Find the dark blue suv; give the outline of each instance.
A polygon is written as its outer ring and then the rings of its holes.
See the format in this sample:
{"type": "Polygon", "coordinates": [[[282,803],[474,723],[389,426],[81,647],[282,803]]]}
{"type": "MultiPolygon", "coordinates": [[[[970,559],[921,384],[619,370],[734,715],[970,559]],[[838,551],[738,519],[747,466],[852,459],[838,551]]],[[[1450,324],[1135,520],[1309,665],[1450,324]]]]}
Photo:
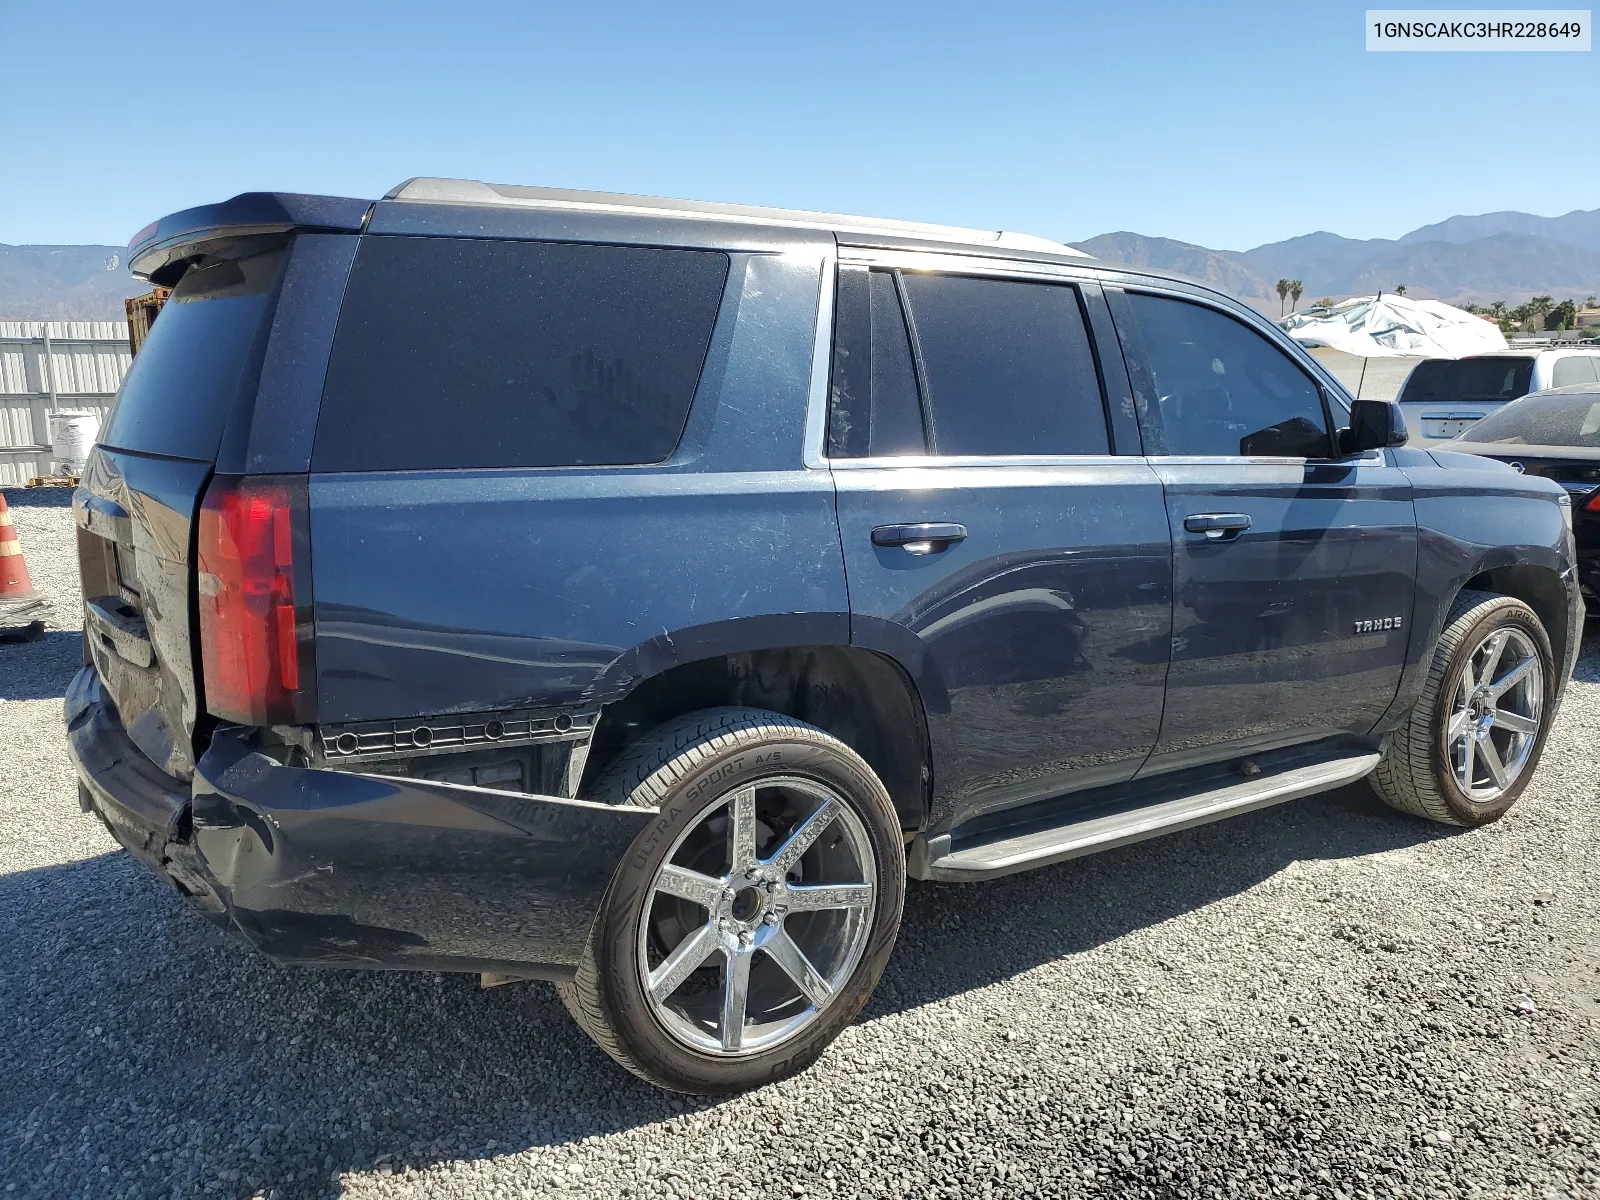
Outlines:
{"type": "Polygon", "coordinates": [[[76,496],[87,654],[65,704],[84,806],[202,912],[283,963],[463,971],[555,981],[577,1021],[621,1064],[665,1088],[710,1093],[752,1086],[804,1068],[862,1008],[897,934],[906,878],[981,881],[1366,778],[1388,803],[1465,827],[1494,821],[1528,785],[1580,642],[1570,509],[1561,487],[1482,458],[1410,449],[1393,405],[1357,401],[1271,323],[1202,285],[1095,261],[1043,239],[851,217],[419,178],[377,201],[257,193],[164,218],[134,239],[134,272],[173,291],[128,377],[76,496]]]}

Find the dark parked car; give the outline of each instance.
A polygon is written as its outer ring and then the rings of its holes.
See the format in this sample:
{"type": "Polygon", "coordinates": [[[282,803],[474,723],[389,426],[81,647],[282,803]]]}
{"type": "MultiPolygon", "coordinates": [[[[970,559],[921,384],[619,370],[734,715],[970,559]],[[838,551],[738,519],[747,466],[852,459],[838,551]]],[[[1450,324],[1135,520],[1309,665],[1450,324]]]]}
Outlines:
{"type": "Polygon", "coordinates": [[[1600,384],[1577,384],[1539,392],[1508,404],[1476,423],[1448,448],[1500,460],[1520,473],[1554,480],[1569,492],[1574,512],[1574,530],[1580,583],[1591,610],[1600,606],[1600,384]]]}
{"type": "Polygon", "coordinates": [[[1409,449],[1394,405],[1351,401],[1319,364],[1254,312],[1198,284],[1094,260],[1040,239],[851,217],[416,179],[377,202],[257,193],[165,218],[134,240],[134,271],[174,290],[130,372],[76,497],[88,658],[65,703],[84,806],[198,909],[283,963],[466,971],[554,980],[575,1018],[619,1063],[665,1088],[711,1093],[752,1086],[803,1069],[863,1007],[895,942],[906,879],[986,880],[1363,779],[1401,810],[1466,827],[1495,820],[1527,786],[1578,649],[1580,611],[1567,492],[1479,457],[1409,449]]]}

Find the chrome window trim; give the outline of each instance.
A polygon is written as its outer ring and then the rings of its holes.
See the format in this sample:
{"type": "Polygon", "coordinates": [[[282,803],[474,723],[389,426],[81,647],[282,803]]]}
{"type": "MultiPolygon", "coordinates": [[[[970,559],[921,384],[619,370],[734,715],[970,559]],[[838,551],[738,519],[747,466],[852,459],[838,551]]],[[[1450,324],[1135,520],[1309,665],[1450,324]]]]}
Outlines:
{"type": "Polygon", "coordinates": [[[803,447],[803,464],[806,469],[827,469],[829,465],[825,452],[833,344],[833,325],[838,257],[836,248],[825,251],[821,267],[810,384],[808,395],[803,447]]]}
{"type": "Polygon", "coordinates": [[[1372,450],[1340,458],[1320,459],[1280,456],[1200,455],[1147,455],[1145,460],[1152,465],[1208,466],[1212,465],[1313,466],[1364,465],[1389,465],[1382,450],[1372,450]]]}
{"type": "Polygon", "coordinates": [[[825,459],[825,464],[835,470],[880,469],[908,469],[923,470],[933,468],[1121,466],[1144,461],[1139,455],[1022,455],[970,456],[928,456],[906,455],[893,457],[825,459]]]}
{"type": "MultiPolygon", "coordinates": [[[[867,458],[830,458],[826,452],[826,429],[832,361],[833,323],[837,273],[841,267],[873,268],[924,271],[1084,286],[1099,284],[1098,273],[1082,267],[974,257],[935,251],[883,250],[843,245],[825,259],[814,341],[811,385],[807,408],[803,462],[807,469],[891,469],[895,468],[1101,466],[1122,465],[1141,460],[1139,455],[1068,455],[902,456],[867,458]]],[[[1085,328],[1092,340],[1093,330],[1085,328]]]]}
{"type": "Polygon", "coordinates": [[[1060,283],[1082,283],[1098,282],[1098,275],[1091,269],[1082,266],[974,256],[938,251],[890,250],[841,245],[838,256],[838,265],[872,268],[891,268],[913,272],[927,272],[1007,278],[1035,282],[1060,283]]]}
{"type": "MultiPolygon", "coordinates": [[[[1387,461],[1380,450],[1349,458],[1312,460],[1301,457],[1114,455],[893,456],[889,457],[831,458],[826,453],[826,428],[832,360],[834,305],[838,270],[842,267],[896,267],[913,270],[909,260],[918,260],[925,268],[965,273],[969,264],[976,275],[1084,284],[1100,282],[1098,274],[1081,268],[980,259],[938,252],[873,250],[847,246],[825,254],[821,269],[802,463],[810,470],[924,470],[934,468],[1117,466],[1139,461],[1149,464],[1303,466],[1310,464],[1360,463],[1384,466],[1387,461]]],[[[1152,286],[1150,290],[1204,305],[1208,301],[1189,292],[1152,286]]],[[[1221,305],[1207,305],[1238,321],[1239,316],[1221,305]]],[[[1341,389],[1333,393],[1335,403],[1345,397],[1341,389]]]]}
{"type": "Polygon", "coordinates": [[[1103,286],[1127,292],[1145,292],[1201,305],[1232,319],[1257,333],[1282,352],[1315,382],[1327,389],[1331,401],[1342,408],[1347,420],[1354,399],[1341,382],[1313,355],[1268,318],[1239,302],[1193,285],[1185,285],[1157,277],[1115,278],[1109,275],[1101,280],[1103,286]]]}

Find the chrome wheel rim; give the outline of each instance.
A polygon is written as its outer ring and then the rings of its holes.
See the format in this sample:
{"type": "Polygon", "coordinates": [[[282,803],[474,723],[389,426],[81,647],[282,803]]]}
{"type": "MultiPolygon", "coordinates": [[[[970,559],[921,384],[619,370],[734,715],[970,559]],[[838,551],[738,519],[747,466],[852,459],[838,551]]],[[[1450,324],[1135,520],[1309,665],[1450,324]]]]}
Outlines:
{"type": "Polygon", "coordinates": [[[637,941],[638,967],[648,1007],[669,1035],[694,1050],[727,1058],[763,1052],[796,1036],[828,1008],[859,963],[870,933],[877,891],[875,863],[864,824],[838,793],[814,780],[783,775],[738,788],[702,812],[674,843],[655,875],[643,909],[637,941]]]}
{"type": "Polygon", "coordinates": [[[1472,803],[1490,803],[1502,797],[1524,771],[1538,739],[1543,709],[1543,670],[1532,639],[1516,628],[1501,628],[1486,636],[1470,655],[1456,687],[1444,735],[1456,784],[1472,803]]]}

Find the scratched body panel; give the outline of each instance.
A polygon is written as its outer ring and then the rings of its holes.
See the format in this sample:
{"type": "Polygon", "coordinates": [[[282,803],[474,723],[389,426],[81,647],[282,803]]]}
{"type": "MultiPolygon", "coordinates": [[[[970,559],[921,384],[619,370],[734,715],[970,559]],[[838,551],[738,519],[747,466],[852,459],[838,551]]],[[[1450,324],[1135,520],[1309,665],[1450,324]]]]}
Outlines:
{"type": "Polygon", "coordinates": [[[324,965],[502,970],[556,978],[567,977],[576,965],[602,895],[628,845],[654,812],[431,782],[282,766],[221,733],[198,765],[193,802],[194,845],[237,930],[256,948],[282,961],[324,965]]]}
{"type": "Polygon", "coordinates": [[[629,666],[645,643],[675,640],[681,631],[715,629],[697,640],[694,657],[813,641],[819,618],[833,617],[844,641],[848,607],[831,478],[800,465],[823,248],[805,245],[775,254],[736,254],[701,384],[680,447],[666,462],[649,466],[377,472],[313,475],[310,486],[321,719],[347,721],[537,705],[556,706],[614,700],[639,681],[629,666]]]}

